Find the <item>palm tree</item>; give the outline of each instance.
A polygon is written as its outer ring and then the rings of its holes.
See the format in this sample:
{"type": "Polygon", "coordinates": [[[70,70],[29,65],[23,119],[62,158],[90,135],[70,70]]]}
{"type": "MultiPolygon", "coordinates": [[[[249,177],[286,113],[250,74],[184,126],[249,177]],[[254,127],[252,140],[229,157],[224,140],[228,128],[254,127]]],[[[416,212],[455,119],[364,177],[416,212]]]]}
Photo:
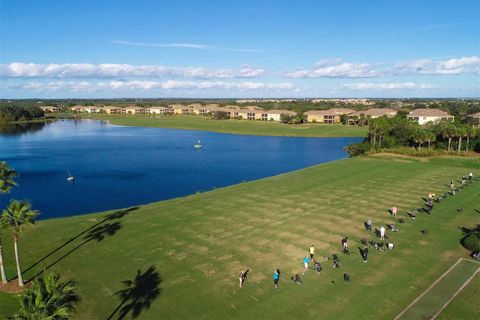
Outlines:
{"type": "Polygon", "coordinates": [[[16,176],[16,171],[9,167],[9,166],[6,162],[2,161],[1,163],[0,161],[0,193],[6,193],[10,191],[10,190],[13,186],[17,186],[16,182],[13,180],[16,176]]]}
{"type": "Polygon", "coordinates": [[[462,126],[458,126],[456,132],[456,136],[458,139],[457,153],[461,151],[462,139],[467,136],[466,128],[462,126]]]}
{"type": "Polygon", "coordinates": [[[451,123],[447,123],[442,126],[441,131],[442,135],[444,139],[448,139],[448,147],[447,151],[450,151],[451,149],[451,143],[452,139],[456,136],[457,129],[455,125],[451,123]]]}
{"type": "Polygon", "coordinates": [[[466,140],[467,138],[466,145],[466,149],[467,153],[469,151],[469,147],[470,139],[471,139],[475,138],[478,134],[478,130],[475,127],[471,126],[467,126],[466,129],[466,140]]]}
{"type": "MultiPolygon", "coordinates": [[[[17,185],[13,179],[16,175],[16,172],[8,166],[7,162],[2,161],[0,164],[0,193],[5,193],[9,192],[12,187],[17,185]]],[[[0,232],[0,266],[1,282],[6,285],[7,279],[4,267],[3,259],[2,240],[1,229],[0,232]]]]}
{"type": "Polygon", "coordinates": [[[36,216],[39,214],[38,211],[32,209],[30,203],[26,201],[22,201],[12,200],[7,208],[3,210],[0,220],[2,226],[12,228],[13,237],[16,262],[18,279],[18,284],[20,287],[24,286],[21,271],[19,257],[18,242],[20,233],[25,225],[30,224],[34,224],[36,216]]]}
{"type": "Polygon", "coordinates": [[[426,135],[427,135],[424,129],[420,127],[419,127],[415,130],[413,138],[414,142],[418,144],[418,149],[420,152],[422,144],[424,143],[426,139],[426,135]]]}
{"type": "Polygon", "coordinates": [[[430,150],[431,146],[431,142],[434,142],[436,140],[436,136],[434,132],[432,130],[428,130],[424,133],[426,133],[425,140],[427,141],[428,145],[428,150],[430,150]]]}
{"type": "Polygon", "coordinates": [[[27,320],[48,319],[70,319],[72,315],[73,307],[74,302],[78,301],[78,297],[75,293],[75,288],[72,282],[63,283],[57,274],[52,273],[48,273],[41,277],[36,279],[31,288],[27,289],[19,298],[21,307],[19,313],[14,317],[17,319],[27,320]]]}

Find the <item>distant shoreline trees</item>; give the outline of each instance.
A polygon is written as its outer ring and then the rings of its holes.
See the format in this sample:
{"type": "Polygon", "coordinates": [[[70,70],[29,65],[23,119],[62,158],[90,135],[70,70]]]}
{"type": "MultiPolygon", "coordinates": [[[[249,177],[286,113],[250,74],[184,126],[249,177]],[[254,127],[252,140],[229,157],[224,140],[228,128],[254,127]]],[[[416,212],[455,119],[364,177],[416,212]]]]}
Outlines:
{"type": "Polygon", "coordinates": [[[407,119],[404,113],[400,113],[396,116],[391,118],[384,117],[375,119],[370,119],[368,123],[369,129],[369,133],[366,139],[362,143],[352,144],[345,148],[351,157],[357,156],[362,154],[386,150],[394,150],[398,151],[403,148],[406,153],[431,153],[434,151],[458,152],[456,153],[472,151],[480,152],[480,130],[468,124],[463,124],[457,120],[454,122],[443,121],[438,123],[432,123],[422,126],[414,121],[407,119]]]}

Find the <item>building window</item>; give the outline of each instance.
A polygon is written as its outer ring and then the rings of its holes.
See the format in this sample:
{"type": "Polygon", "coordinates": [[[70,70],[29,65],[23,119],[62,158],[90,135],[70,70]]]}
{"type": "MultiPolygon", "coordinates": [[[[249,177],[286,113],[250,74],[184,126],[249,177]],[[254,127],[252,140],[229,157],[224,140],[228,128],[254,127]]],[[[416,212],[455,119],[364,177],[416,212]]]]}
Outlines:
{"type": "Polygon", "coordinates": [[[268,121],[268,114],[262,114],[261,116],[261,120],[264,121],[268,121]]]}
{"type": "Polygon", "coordinates": [[[247,113],[247,119],[250,120],[255,120],[255,113],[247,113]]]}

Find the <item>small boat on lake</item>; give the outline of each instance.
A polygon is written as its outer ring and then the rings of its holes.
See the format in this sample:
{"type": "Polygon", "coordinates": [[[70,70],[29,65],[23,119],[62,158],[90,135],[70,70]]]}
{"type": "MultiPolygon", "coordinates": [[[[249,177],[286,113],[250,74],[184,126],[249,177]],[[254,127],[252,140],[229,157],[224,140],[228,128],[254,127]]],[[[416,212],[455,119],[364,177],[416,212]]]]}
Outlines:
{"type": "Polygon", "coordinates": [[[71,175],[70,171],[68,170],[67,169],[68,174],[67,181],[69,182],[73,182],[75,179],[75,177],[71,175]]]}
{"type": "Polygon", "coordinates": [[[199,140],[194,146],[195,149],[201,149],[202,147],[201,141],[199,140]]]}

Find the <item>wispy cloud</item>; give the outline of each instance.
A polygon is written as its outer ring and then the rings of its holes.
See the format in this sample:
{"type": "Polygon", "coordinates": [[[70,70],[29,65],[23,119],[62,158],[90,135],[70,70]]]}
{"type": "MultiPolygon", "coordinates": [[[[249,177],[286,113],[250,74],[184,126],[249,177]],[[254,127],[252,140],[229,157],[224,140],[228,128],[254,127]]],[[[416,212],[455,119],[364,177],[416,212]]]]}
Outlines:
{"type": "Polygon", "coordinates": [[[345,62],[341,59],[337,58],[335,59],[326,59],[318,62],[313,69],[302,69],[286,73],[286,77],[297,78],[317,78],[321,77],[338,78],[351,78],[376,77],[380,75],[380,71],[375,69],[374,65],[367,63],[351,63],[345,62]]]}
{"type": "Polygon", "coordinates": [[[210,81],[192,81],[170,80],[163,81],[137,80],[122,81],[118,80],[112,80],[110,81],[91,82],[89,81],[60,81],[42,82],[14,83],[11,84],[5,83],[1,86],[7,89],[23,89],[39,91],[47,90],[52,91],[69,90],[75,92],[119,91],[124,91],[139,90],[145,92],[155,90],[218,90],[243,90],[247,91],[264,90],[294,90],[296,89],[292,83],[282,82],[254,82],[244,81],[240,82],[210,81]]]}
{"type": "Polygon", "coordinates": [[[353,83],[343,84],[341,88],[352,90],[417,90],[432,89],[436,87],[429,84],[419,84],[412,82],[403,82],[399,83],[395,82],[390,82],[380,83],[374,82],[372,83],[353,83]]]}
{"type": "Polygon", "coordinates": [[[136,42],[120,40],[110,40],[111,43],[120,45],[133,46],[147,47],[160,48],[183,48],[203,50],[231,51],[232,52],[257,53],[262,53],[263,51],[259,49],[241,48],[235,48],[225,47],[210,45],[203,44],[181,43],[154,43],[136,42]]]}
{"type": "Polygon", "coordinates": [[[414,74],[437,75],[448,75],[471,74],[480,75],[480,56],[470,56],[466,57],[462,57],[443,60],[422,59],[409,61],[395,64],[395,74],[414,74]]]}
{"type": "Polygon", "coordinates": [[[0,76],[5,77],[19,77],[30,78],[34,77],[55,78],[72,78],[79,77],[88,78],[123,77],[168,77],[197,79],[250,78],[255,78],[263,75],[267,72],[261,68],[256,68],[248,65],[244,65],[237,69],[213,69],[198,67],[175,67],[152,65],[107,64],[70,63],[64,64],[41,64],[16,62],[14,63],[0,65],[0,76]]]}

